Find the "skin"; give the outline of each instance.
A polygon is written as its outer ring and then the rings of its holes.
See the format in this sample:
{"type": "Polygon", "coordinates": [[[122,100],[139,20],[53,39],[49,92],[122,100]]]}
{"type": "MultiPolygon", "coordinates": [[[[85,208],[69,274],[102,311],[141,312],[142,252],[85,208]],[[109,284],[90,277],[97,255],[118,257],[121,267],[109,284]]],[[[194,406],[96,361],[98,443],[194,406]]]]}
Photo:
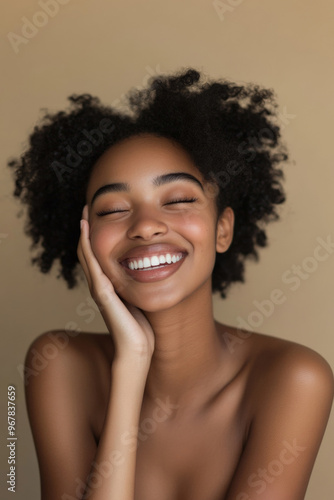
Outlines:
{"type": "MultiPolygon", "coordinates": [[[[217,252],[226,252],[233,239],[234,213],[230,206],[221,214],[217,213],[214,186],[206,183],[186,152],[168,139],[143,134],[126,140],[109,149],[94,166],[88,186],[78,254],[92,296],[99,307],[108,330],[107,334],[84,333],[67,337],[68,342],[37,376],[30,376],[26,384],[27,406],[41,473],[42,500],[82,498],[85,484],[91,499],[158,500],[247,500],[251,499],[302,500],[328,420],[334,392],[333,374],[326,361],[312,350],[291,342],[252,332],[242,331],[214,320],[212,309],[211,276],[217,252]],[[182,250],[183,257],[173,273],[144,282],[136,276],[145,271],[130,274],[123,265],[125,256],[151,252],[163,253],[166,248],[182,250]],[[155,185],[156,177],[180,172],[193,176],[202,183],[203,189],[195,181],[183,178],[155,185]],[[92,201],[96,192],[104,185],[126,182],[128,191],[105,192],[92,201]],[[99,211],[116,209],[117,213],[98,216],[99,211]],[[173,201],[193,198],[197,201],[177,203],[173,201]],[[95,471],[94,480],[87,477],[95,471]]],[[[27,371],[34,368],[34,352],[42,353],[51,339],[45,333],[32,344],[26,358],[27,371]]]]}

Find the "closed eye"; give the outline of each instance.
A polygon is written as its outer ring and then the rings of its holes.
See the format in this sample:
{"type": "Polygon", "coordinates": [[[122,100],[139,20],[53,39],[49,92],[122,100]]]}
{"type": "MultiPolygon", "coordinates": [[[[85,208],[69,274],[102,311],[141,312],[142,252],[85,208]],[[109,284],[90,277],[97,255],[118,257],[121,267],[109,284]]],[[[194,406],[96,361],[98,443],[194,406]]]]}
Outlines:
{"type": "MultiPolygon", "coordinates": [[[[197,198],[181,198],[183,199],[178,199],[172,200],[166,203],[165,204],[165,205],[169,205],[183,203],[191,203],[195,202],[199,199],[197,198]]],[[[113,214],[118,213],[127,212],[127,210],[125,209],[117,209],[117,208],[113,210],[108,210],[97,212],[96,215],[101,217],[105,215],[113,214]]]]}
{"type": "Polygon", "coordinates": [[[190,203],[195,202],[199,199],[195,198],[183,198],[185,199],[180,199],[172,200],[166,203],[166,205],[181,203],[190,203]]]}
{"type": "Polygon", "coordinates": [[[113,209],[115,210],[111,210],[101,211],[96,213],[97,216],[102,216],[110,214],[126,212],[128,210],[120,209],[113,209]]]}

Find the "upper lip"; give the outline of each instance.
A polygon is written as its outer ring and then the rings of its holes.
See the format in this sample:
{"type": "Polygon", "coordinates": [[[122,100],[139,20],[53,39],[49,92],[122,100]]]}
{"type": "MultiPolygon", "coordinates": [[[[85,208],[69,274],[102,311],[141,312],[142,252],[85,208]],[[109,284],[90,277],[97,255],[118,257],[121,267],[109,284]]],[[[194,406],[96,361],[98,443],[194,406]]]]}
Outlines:
{"type": "Polygon", "coordinates": [[[175,254],[180,253],[185,254],[189,253],[185,249],[178,246],[165,243],[167,244],[156,244],[144,246],[143,245],[135,247],[131,249],[121,256],[119,260],[120,263],[130,259],[142,259],[146,257],[158,256],[162,255],[171,254],[175,254]]]}

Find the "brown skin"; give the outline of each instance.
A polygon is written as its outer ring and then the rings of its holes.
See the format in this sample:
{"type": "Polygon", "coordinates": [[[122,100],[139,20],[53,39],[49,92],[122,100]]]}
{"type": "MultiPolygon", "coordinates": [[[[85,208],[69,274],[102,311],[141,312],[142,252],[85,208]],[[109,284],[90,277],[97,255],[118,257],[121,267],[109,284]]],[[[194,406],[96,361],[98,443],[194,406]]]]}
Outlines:
{"type": "MultiPolygon", "coordinates": [[[[325,360],[312,350],[294,343],[260,334],[242,331],[215,321],[212,312],[211,275],[216,252],[226,252],[233,238],[234,213],[230,207],[217,216],[213,187],[206,183],[186,152],[166,139],[144,135],[128,139],[107,151],[94,166],[87,192],[87,204],[78,252],[92,296],[98,305],[110,334],[82,334],[70,337],[67,346],[59,352],[37,376],[29,377],[26,388],[28,410],[40,466],[43,500],[83,498],[79,485],[89,483],[91,500],[178,500],[250,500],[302,500],[329,416],[334,390],[333,374],[325,360]],[[156,243],[184,250],[185,256],[180,267],[167,277],[146,283],[134,279],[120,262],[130,252],[147,251],[156,243]],[[203,183],[204,191],[193,181],[181,179],[157,186],[151,182],[156,176],[176,172],[191,174],[203,183]],[[117,182],[127,183],[131,190],[103,194],[91,203],[94,194],[101,186],[117,182]],[[103,468],[115,449],[124,458],[123,463],[115,454],[113,470],[108,475],[103,468]],[[121,212],[98,217],[95,212],[118,208],[121,212]],[[168,204],[174,199],[197,198],[195,202],[168,204]],[[94,482],[87,479],[88,474],[98,469],[94,482]]],[[[37,339],[28,351],[26,366],[33,370],[33,348],[42,353],[51,338],[44,334],[37,339]]]]}

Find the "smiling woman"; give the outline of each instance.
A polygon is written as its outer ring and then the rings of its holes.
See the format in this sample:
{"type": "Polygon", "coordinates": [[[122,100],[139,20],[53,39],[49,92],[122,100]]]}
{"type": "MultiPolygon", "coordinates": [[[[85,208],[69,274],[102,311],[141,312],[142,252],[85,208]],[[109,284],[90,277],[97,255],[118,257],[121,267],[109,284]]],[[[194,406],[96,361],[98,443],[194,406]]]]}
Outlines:
{"type": "MultiPolygon", "coordinates": [[[[333,398],[333,373],[324,358],[302,345],[243,330],[244,341],[232,356],[223,336],[237,339],[241,332],[231,326],[214,321],[212,309],[212,290],[219,291],[224,299],[231,283],[243,280],[245,258],[258,256],[256,247],[267,245],[264,223],[279,218],[274,206],[285,201],[279,166],[287,159],[275,119],[275,105],[272,92],[252,85],[242,87],[226,81],[208,82],[192,68],[175,75],[155,78],[147,89],[129,92],[129,116],[121,115],[89,95],[71,96],[72,109],[47,116],[30,137],[30,146],[20,159],[9,162],[15,172],[16,194],[28,207],[27,233],[42,250],[32,261],[47,273],[55,260],[60,259],[60,274],[71,288],[77,284],[79,262],[106,325],[106,334],[83,333],[70,338],[65,347],[26,387],[27,406],[40,467],[42,499],[177,500],[250,500],[264,493],[269,500],[302,500],[325,429],[333,398]],[[72,168],[73,154],[86,126],[95,141],[87,154],[72,168]],[[105,134],[99,133],[101,121],[113,123],[105,134]],[[55,164],[62,172],[55,177],[55,164]]],[[[41,351],[49,341],[46,333],[36,339],[26,354],[26,369],[31,370],[35,353],[41,351]]]]}
{"type": "Polygon", "coordinates": [[[210,183],[205,180],[186,152],[178,145],[166,138],[142,133],[122,141],[105,152],[93,167],[87,187],[87,201],[89,210],[90,238],[92,249],[106,275],[112,280],[115,290],[123,290],[122,298],[146,311],[170,307],[173,299],[180,302],[182,292],[190,293],[205,282],[207,288],[211,291],[211,276],[217,250],[224,252],[232,241],[233,211],[226,207],[218,223],[216,201],[210,183]],[[223,238],[223,225],[227,226],[227,213],[230,219],[223,238]],[[149,283],[150,287],[136,286],[140,283],[149,283]],[[215,237],[219,243],[219,250],[215,243],[215,237]]]}

